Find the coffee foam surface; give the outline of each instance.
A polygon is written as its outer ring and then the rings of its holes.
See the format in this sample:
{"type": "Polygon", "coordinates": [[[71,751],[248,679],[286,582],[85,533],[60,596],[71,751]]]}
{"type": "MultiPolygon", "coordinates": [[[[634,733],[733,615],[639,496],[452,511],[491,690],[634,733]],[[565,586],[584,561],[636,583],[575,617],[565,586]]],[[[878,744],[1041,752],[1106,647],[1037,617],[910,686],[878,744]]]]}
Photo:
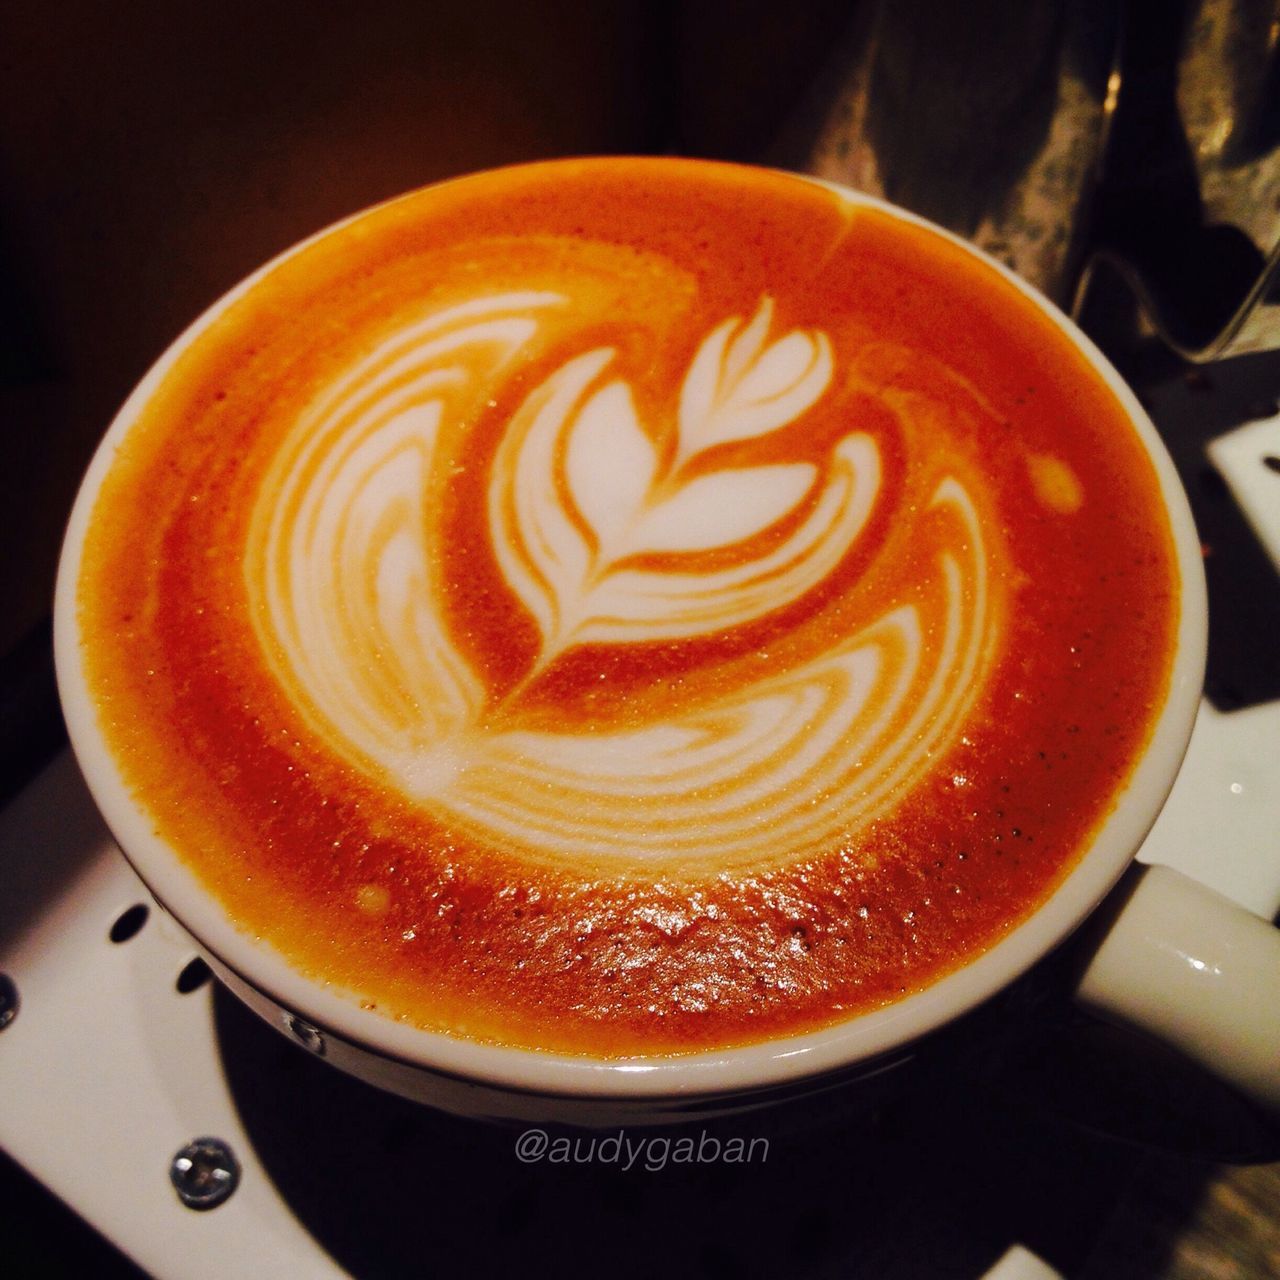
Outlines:
{"type": "Polygon", "coordinates": [[[674,1052],[800,1030],[902,997],[992,944],[1065,876],[1128,778],[1165,691],[1177,599],[1170,541],[1151,467],[1109,391],[1055,327],[986,267],[928,233],[798,179],[689,162],[611,160],[534,166],[443,185],[371,212],[274,267],[181,355],[126,438],[99,493],[79,591],[86,677],[121,772],[162,836],[234,917],[308,973],[420,1025],[508,1043],[595,1053],[674,1052]]]}
{"type": "Polygon", "coordinates": [[[577,351],[586,309],[564,294],[530,291],[475,298],[443,308],[394,333],[316,398],[285,438],[257,497],[243,572],[256,634],[278,680],[333,752],[382,777],[408,801],[437,807],[482,837],[498,837],[529,856],[596,869],[611,865],[746,870],[804,856],[854,832],[919,775],[958,733],[1001,640],[989,608],[988,550],[970,493],[950,474],[897,509],[938,588],[934,600],[870,607],[793,663],[762,660],[750,679],[718,683],[687,700],[662,689],[617,727],[525,724],[520,695],[574,647],[645,645],[723,636],[781,611],[819,589],[845,560],[884,494],[876,440],[854,429],[819,447],[795,434],[780,451],[770,438],[820,406],[837,373],[831,340],[820,330],[775,331],[773,298],[763,297],[751,316],[726,317],[703,336],[669,407],[646,423],[609,346],[577,351]],[[477,407],[490,405],[532,344],[566,352],[518,401],[490,466],[486,532],[507,587],[538,623],[539,648],[517,686],[494,694],[451,638],[437,579],[447,534],[428,500],[465,448],[477,407]],[[727,464],[722,445],[762,446],[727,464]]]}

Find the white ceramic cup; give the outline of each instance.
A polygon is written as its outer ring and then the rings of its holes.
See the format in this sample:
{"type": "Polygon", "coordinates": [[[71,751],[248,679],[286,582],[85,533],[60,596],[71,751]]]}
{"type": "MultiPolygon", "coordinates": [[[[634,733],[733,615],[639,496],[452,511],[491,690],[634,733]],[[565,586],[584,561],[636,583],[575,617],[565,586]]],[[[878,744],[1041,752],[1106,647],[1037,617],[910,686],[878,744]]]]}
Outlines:
{"type": "MultiPolygon", "coordinates": [[[[1124,876],[1171,788],[1188,742],[1201,690],[1207,621],[1200,547],[1185,494],[1157,434],[1125,383],[1088,339],[1028,285],[947,232],[932,229],[980,258],[1040,307],[1086,357],[1113,392],[1155,467],[1176,546],[1181,608],[1170,688],[1147,748],[1114,810],[1070,874],[1042,906],[991,949],[927,988],[892,1005],[810,1033],[685,1056],[619,1060],[551,1054],[474,1042],[399,1024],[305,978],[272,950],[243,933],[161,838],[132,797],[103,736],[86,684],[75,597],[85,536],[103,477],[142,409],[182,352],[275,263],[246,280],[192,324],[144,378],[108,429],[75,503],[62,555],[55,608],[55,647],[60,690],[72,744],[91,792],[129,860],[160,903],[184,926],[226,984],[273,1023],[337,1065],[387,1088],[466,1115],[608,1124],[668,1120],[755,1105],[874,1073],[908,1055],[915,1043],[999,992],[1071,934],[1124,876]]],[[[1255,1099],[1280,1110],[1280,931],[1167,869],[1153,869],[1123,890],[1128,896],[1081,983],[1080,998],[1103,1014],[1132,1022],[1166,1038],[1255,1099]]],[[[850,202],[888,206],[841,188],[832,188],[850,202]]],[[[915,216],[888,208],[896,216],[927,227],[915,216]]]]}

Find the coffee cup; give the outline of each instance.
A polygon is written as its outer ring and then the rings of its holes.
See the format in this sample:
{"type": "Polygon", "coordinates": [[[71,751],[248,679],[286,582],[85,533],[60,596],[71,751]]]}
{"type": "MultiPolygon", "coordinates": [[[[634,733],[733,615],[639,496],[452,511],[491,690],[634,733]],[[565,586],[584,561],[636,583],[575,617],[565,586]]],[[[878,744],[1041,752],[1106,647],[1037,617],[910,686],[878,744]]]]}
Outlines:
{"type": "MultiPolygon", "coordinates": [[[[281,255],[212,307],[163,356],[119,412],[89,470],[68,527],[54,612],[58,677],[72,743],[94,797],[132,865],[233,991],[313,1052],[378,1084],[464,1114],[602,1123],[653,1121],[753,1105],[877,1072],[1011,983],[1089,918],[1125,873],[1174,781],[1198,705],[1207,618],[1198,541],[1171,463],[1132,394],[1096,349],[1030,287],[956,238],[887,205],[808,178],[702,161],[611,158],[523,166],[439,184],[355,216],[281,255]]],[[[1158,871],[1133,888],[1082,983],[1082,1000],[1163,1034],[1269,1105],[1280,1103],[1275,984],[1280,947],[1271,928],[1158,871]]]]}

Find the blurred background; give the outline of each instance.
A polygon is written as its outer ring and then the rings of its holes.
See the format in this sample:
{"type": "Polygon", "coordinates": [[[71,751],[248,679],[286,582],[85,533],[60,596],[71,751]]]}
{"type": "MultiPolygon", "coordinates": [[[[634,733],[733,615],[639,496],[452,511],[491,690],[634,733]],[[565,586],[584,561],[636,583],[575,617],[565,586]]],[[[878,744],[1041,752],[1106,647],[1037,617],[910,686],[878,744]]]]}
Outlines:
{"type": "Polygon", "coordinates": [[[709,155],[748,154],[799,93],[849,6],[828,0],[792,7],[750,0],[734,5],[681,5],[666,0],[386,3],[354,8],[299,0],[233,0],[220,4],[65,1],[52,21],[48,5],[10,0],[0,18],[0,505],[5,549],[0,653],[9,651],[46,611],[56,548],[77,478],[116,407],[160,351],[207,305],[249,271],[296,240],[359,208],[437,179],[488,167],[555,155],[681,151],[709,155]]]}

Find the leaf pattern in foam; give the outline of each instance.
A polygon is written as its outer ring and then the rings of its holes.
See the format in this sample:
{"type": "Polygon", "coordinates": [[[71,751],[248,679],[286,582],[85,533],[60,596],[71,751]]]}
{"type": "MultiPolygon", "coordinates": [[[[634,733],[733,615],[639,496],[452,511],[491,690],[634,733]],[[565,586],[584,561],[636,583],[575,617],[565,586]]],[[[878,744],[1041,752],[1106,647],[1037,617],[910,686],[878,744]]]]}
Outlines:
{"type": "Polygon", "coordinates": [[[658,461],[655,448],[639,424],[630,389],[622,381],[614,381],[595,394],[584,406],[570,432],[566,460],[567,481],[574,503],[594,536],[596,560],[616,559],[623,551],[657,475],[658,461]]]}
{"type": "Polygon", "coordinates": [[[533,392],[518,409],[495,456],[489,492],[489,517],[494,553],[509,584],[536,619],[544,638],[544,653],[550,640],[572,629],[570,608],[581,593],[591,566],[591,554],[585,538],[561,500],[558,474],[563,433],[588,388],[614,356],[612,349],[605,348],[579,356],[561,368],[533,392]]]}
{"type": "Polygon", "coordinates": [[[879,456],[873,441],[864,434],[851,434],[832,451],[824,482],[806,518],[779,545],[720,570],[705,572],[620,566],[593,586],[589,612],[576,629],[574,639],[580,643],[625,643],[689,637],[720,631],[755,620],[795,600],[825,579],[838,565],[864,527],[879,487],[879,456]]]}
{"type": "Polygon", "coordinates": [[[719,326],[704,341],[682,385],[674,460],[664,472],[654,438],[640,423],[631,390],[621,379],[594,386],[616,354],[607,348],[576,357],[551,376],[521,405],[495,460],[489,503],[496,555],[508,581],[539,623],[543,642],[538,664],[544,668],[568,647],[585,642],[622,643],[685,637],[742,624],[791,602],[833,570],[865,523],[879,483],[879,457],[871,438],[854,432],[838,443],[822,467],[803,461],[723,468],[683,478],[680,450],[758,437],[791,421],[819,398],[832,376],[826,336],[793,332],[766,346],[773,304],[766,298],[745,329],[736,317],[719,326]],[[695,565],[688,553],[738,546],[741,554],[731,569],[709,572],[695,565]],[[796,525],[781,542],[759,536],[794,515],[796,525]],[[640,557],[669,557],[662,567],[638,567],[640,557]]]}
{"type": "Polygon", "coordinates": [[[472,720],[485,699],[483,687],[452,643],[434,603],[435,548],[423,537],[430,524],[426,509],[442,420],[483,398],[489,385],[535,334],[538,312],[564,302],[558,295],[528,291],[478,299],[426,316],[375,347],[311,405],[286,436],[264,481],[254,510],[243,570],[255,633],[277,679],[324,737],[351,745],[360,755],[396,772],[428,743],[472,720]]]}
{"type": "Polygon", "coordinates": [[[484,693],[455,651],[431,602],[431,572],[421,530],[425,527],[424,492],[435,449],[441,404],[430,402],[409,407],[379,423],[355,448],[330,454],[298,504],[291,541],[294,563],[307,566],[310,572],[292,574],[268,591],[267,603],[299,702],[314,709],[367,756],[392,768],[436,737],[472,719],[484,693]]]}
{"type": "Polygon", "coordinates": [[[596,568],[638,554],[687,552],[725,546],[748,539],[783,517],[804,498],[817,476],[817,467],[805,462],[724,470],[695,478],[666,493],[653,493],[658,469],[657,452],[639,422],[627,384],[615,380],[590,398],[567,431],[566,471],[569,491],[594,543],[596,568]]]}
{"type": "Polygon", "coordinates": [[[751,321],[734,337],[742,321],[736,317],[725,321],[702,343],[683,383],[680,399],[678,457],[680,463],[714,445],[760,437],[793,421],[814,404],[830,384],[833,370],[832,346],[824,333],[795,330],[766,348],[765,344],[773,315],[773,300],[764,297],[751,321]]]}

